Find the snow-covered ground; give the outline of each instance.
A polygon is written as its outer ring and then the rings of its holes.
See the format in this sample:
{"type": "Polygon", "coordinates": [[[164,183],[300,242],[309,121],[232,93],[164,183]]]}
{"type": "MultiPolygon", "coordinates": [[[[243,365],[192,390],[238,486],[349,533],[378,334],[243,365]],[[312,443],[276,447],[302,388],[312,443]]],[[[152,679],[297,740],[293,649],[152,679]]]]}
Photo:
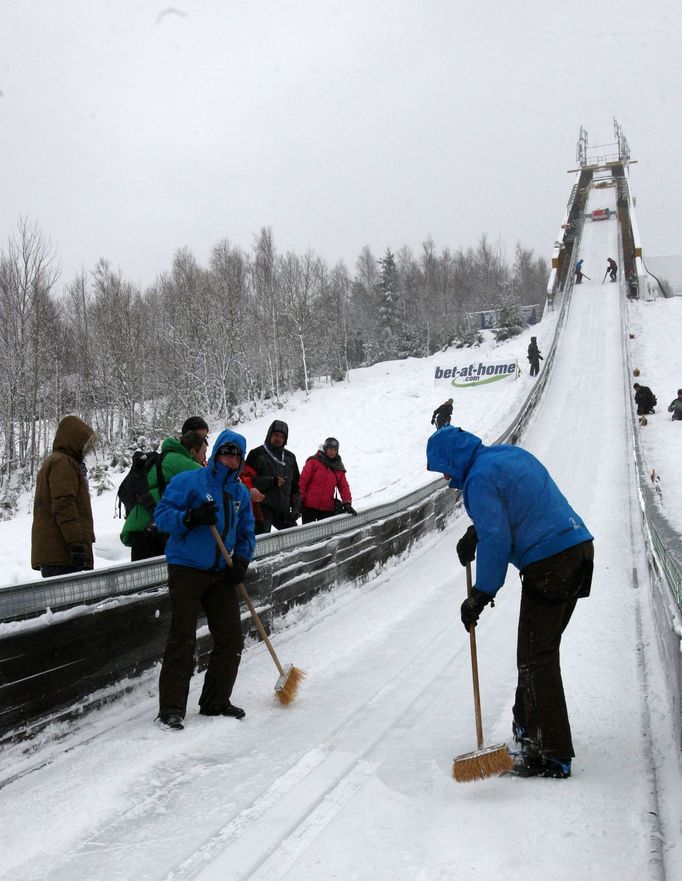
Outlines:
{"type": "MultiPolygon", "coordinates": [[[[562,665],[577,754],[572,777],[566,781],[495,778],[464,786],[451,780],[452,757],[476,748],[467,639],[457,614],[466,586],[453,546],[468,522],[463,517],[421,542],[362,587],[342,586],[297,611],[274,636],[281,655],[309,673],[295,702],[285,710],[271,699],[276,673],[262,644],[246,650],[233,699],[248,710],[243,722],[195,715],[200,680],[193,682],[185,731],[171,735],[155,729],[156,671],[151,671],[123,701],[89,716],[55,743],[43,738],[33,756],[9,746],[0,761],[0,842],[3,881],[123,881],[329,881],[474,881],[682,880],[680,751],[673,737],[669,686],[658,656],[632,462],[621,308],[627,308],[618,285],[604,284],[586,267],[594,282],[576,288],[550,383],[521,443],[543,460],[595,536],[596,559],[592,596],[580,602],[563,640],[562,665]]],[[[327,434],[337,434],[359,508],[429,480],[423,469],[430,411],[448,395],[430,385],[433,368],[463,355],[450,353],[424,361],[401,362],[353,372],[350,384],[316,391],[281,411],[291,424],[291,447],[304,459],[327,434]]],[[[508,741],[515,680],[515,634],[519,597],[517,573],[511,570],[494,609],[485,609],[477,633],[486,742],[508,741]]],[[[521,379],[456,395],[456,422],[493,440],[531,384],[524,358],[521,379]]],[[[601,266],[615,249],[615,221],[586,226],[582,256],[601,266]]],[[[653,317],[635,336],[644,347],[657,320],[671,322],[670,303],[636,304],[632,314],[653,317]]],[[[250,444],[259,443],[270,415],[244,428],[250,444]]],[[[503,347],[524,356],[529,334],[503,347]]],[[[537,329],[541,350],[548,348],[549,324],[537,329]]],[[[678,428],[661,414],[661,428],[678,428]]]]}
{"type": "Polygon", "coordinates": [[[629,393],[634,394],[633,382],[651,387],[659,402],[655,414],[647,416],[647,424],[639,428],[640,441],[649,474],[654,471],[663,510],[667,519],[682,533],[682,481],[680,477],[680,463],[682,459],[682,421],[672,421],[667,408],[682,386],[682,296],[668,299],[658,298],[652,301],[635,301],[628,303],[626,315],[632,367],[640,371],[639,377],[631,376],[629,393]]]}

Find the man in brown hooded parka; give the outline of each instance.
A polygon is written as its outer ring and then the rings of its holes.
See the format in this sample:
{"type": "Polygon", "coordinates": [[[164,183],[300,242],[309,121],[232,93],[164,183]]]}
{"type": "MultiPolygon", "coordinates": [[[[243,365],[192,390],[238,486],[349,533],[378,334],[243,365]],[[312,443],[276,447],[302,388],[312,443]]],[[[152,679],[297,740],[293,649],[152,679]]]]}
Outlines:
{"type": "Polygon", "coordinates": [[[47,577],[93,569],[93,544],[95,539],[89,490],[83,458],[94,447],[95,435],[93,429],[77,416],[69,415],[60,420],[53,444],[53,452],[44,460],[37,477],[33,514],[31,566],[35,569],[40,569],[42,576],[47,577]]]}

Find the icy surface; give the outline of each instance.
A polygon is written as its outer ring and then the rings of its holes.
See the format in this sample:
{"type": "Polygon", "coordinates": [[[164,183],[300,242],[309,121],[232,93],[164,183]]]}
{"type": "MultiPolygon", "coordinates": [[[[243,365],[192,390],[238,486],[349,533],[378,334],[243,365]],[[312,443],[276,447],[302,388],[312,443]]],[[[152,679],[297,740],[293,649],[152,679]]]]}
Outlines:
{"type": "MultiPolygon", "coordinates": [[[[457,613],[466,586],[453,546],[468,522],[463,518],[422,542],[362,587],[344,586],[297,611],[274,637],[282,657],[309,672],[296,702],[285,710],[271,699],[276,673],[264,647],[251,645],[245,653],[233,700],[248,710],[244,721],[196,716],[199,682],[194,680],[184,733],[165,734],[151,724],[156,708],[155,672],[119,704],[92,715],[51,743],[47,731],[33,756],[13,746],[4,751],[0,781],[15,778],[0,790],[0,842],[3,880],[12,881],[111,881],[115,879],[229,881],[450,881],[455,878],[515,881],[633,881],[682,878],[679,748],[673,740],[666,677],[658,659],[632,471],[626,403],[631,390],[625,368],[619,285],[599,284],[607,256],[616,253],[615,221],[586,227],[582,253],[593,281],[576,289],[553,377],[522,443],[543,460],[595,536],[596,566],[591,598],[580,601],[562,646],[564,678],[577,753],[572,779],[565,781],[496,778],[464,785],[451,780],[452,758],[475,748],[468,643],[457,613]]],[[[281,413],[291,424],[291,446],[302,457],[328,434],[338,435],[358,507],[424,482],[424,447],[431,409],[448,395],[430,386],[430,372],[441,357],[355,371],[349,385],[320,390],[281,413]]],[[[511,570],[496,607],[484,611],[477,634],[486,742],[508,741],[515,676],[515,631],[519,597],[518,576],[511,570]]],[[[527,373],[487,400],[456,400],[458,422],[491,438],[513,408],[512,395],[531,386],[527,373]]],[[[648,316],[676,315],[670,303],[634,304],[643,348],[649,336],[648,316]]],[[[269,417],[245,428],[250,444],[261,441],[269,417]]],[[[661,431],[682,429],[660,417],[661,431]]],[[[528,338],[511,343],[521,355],[528,338]]]]}

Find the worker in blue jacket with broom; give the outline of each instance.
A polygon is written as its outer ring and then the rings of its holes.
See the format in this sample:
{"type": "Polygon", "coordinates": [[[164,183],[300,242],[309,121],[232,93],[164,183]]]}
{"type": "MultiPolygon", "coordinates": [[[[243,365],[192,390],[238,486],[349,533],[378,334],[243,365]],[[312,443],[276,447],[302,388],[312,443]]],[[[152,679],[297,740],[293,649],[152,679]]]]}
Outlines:
{"type": "Polygon", "coordinates": [[[574,752],[561,675],[559,650],[562,635],[580,597],[589,596],[593,564],[593,538],[544,467],[531,453],[512,445],[487,446],[476,436],[454,426],[445,426],[430,436],[427,447],[428,470],[442,473],[451,487],[461,489],[465,508],[474,523],[457,545],[457,553],[463,566],[477,558],[475,586],[461,607],[461,618],[466,630],[475,625],[482,611],[504,583],[509,562],[519,569],[522,587],[517,646],[518,683],[513,711],[513,732],[522,752],[514,761],[512,773],[525,777],[537,776],[563,778],[570,776],[574,752]]]}
{"type": "Polygon", "coordinates": [[[245,711],[230,702],[243,648],[238,586],[243,581],[255,551],[254,519],[249,491],[238,479],[246,453],[246,443],[243,435],[225,429],[219,434],[206,468],[178,473],[170,482],[154,513],[155,522],[161,532],[169,534],[166,550],[172,619],[160,677],[160,695],[157,725],[166,730],[182,730],[190,681],[194,668],[194,653],[198,612],[203,607],[214,643],[199,700],[200,714],[244,718],[245,711]],[[216,528],[231,558],[229,567],[211,529],[216,528]]]}

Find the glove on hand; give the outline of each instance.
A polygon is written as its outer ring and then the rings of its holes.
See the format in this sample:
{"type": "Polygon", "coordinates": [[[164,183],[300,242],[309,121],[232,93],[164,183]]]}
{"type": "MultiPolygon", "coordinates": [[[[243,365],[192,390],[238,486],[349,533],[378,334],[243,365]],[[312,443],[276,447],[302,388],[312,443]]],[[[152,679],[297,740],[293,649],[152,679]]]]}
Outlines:
{"type": "Polygon", "coordinates": [[[207,526],[214,525],[217,521],[217,507],[214,501],[208,501],[203,503],[199,506],[188,510],[183,518],[183,522],[186,527],[191,528],[199,526],[207,526]]]}
{"type": "Polygon", "coordinates": [[[228,567],[226,574],[228,583],[235,586],[241,583],[244,583],[249,563],[242,558],[234,557],[232,559],[232,567],[228,567]]]}
{"type": "Polygon", "coordinates": [[[478,542],[478,538],[475,527],[473,525],[469,527],[464,535],[457,544],[456,548],[458,557],[462,566],[466,566],[466,564],[474,561],[476,552],[476,547],[478,542]]]}
{"type": "Polygon", "coordinates": [[[493,597],[489,594],[483,592],[474,587],[471,589],[471,595],[464,600],[461,606],[461,620],[468,633],[471,626],[475,626],[484,607],[489,603],[493,603],[493,597]]]}
{"type": "Polygon", "coordinates": [[[70,565],[79,570],[84,570],[87,564],[87,560],[84,547],[82,546],[70,546],[70,565]]]}
{"type": "Polygon", "coordinates": [[[344,513],[352,515],[357,517],[357,512],[352,506],[350,502],[345,502],[343,505],[343,509],[344,513]]]}

